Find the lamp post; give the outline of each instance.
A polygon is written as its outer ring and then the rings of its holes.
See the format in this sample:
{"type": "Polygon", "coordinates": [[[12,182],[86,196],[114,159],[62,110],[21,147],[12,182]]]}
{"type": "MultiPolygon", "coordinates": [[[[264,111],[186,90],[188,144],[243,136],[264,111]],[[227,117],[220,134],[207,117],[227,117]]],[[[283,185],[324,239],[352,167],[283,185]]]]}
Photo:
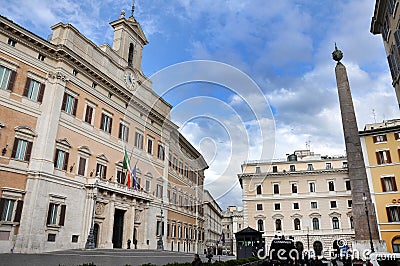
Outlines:
{"type": "Polygon", "coordinates": [[[91,220],[91,225],[89,233],[85,247],[85,249],[94,249],[95,247],[94,227],[94,225],[95,211],[97,199],[97,189],[98,181],[96,176],[93,190],[93,204],[91,220]]]}
{"type": "Polygon", "coordinates": [[[164,249],[163,244],[163,238],[162,240],[163,234],[163,199],[161,200],[160,211],[160,223],[158,228],[159,234],[159,240],[157,242],[157,250],[162,250],[164,249]]]}
{"type": "Polygon", "coordinates": [[[372,235],[371,230],[369,219],[369,212],[367,206],[367,198],[364,192],[363,194],[363,199],[365,207],[365,211],[367,218],[368,229],[369,231],[370,243],[371,253],[375,252],[373,243],[372,239],[372,235]]]}

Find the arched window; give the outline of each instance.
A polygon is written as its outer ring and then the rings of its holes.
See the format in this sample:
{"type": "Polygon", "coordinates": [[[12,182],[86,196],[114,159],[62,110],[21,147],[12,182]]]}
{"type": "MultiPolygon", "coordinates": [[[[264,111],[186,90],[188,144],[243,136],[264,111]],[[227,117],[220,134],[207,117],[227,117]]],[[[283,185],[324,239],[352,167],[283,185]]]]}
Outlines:
{"type": "Polygon", "coordinates": [[[333,217],[332,220],[332,225],[333,229],[338,229],[340,228],[339,223],[339,219],[337,217],[333,217]]]}
{"type": "Polygon", "coordinates": [[[319,219],[317,218],[313,218],[312,220],[313,230],[319,230],[319,219]]]}
{"type": "Polygon", "coordinates": [[[282,226],[281,221],[280,219],[276,219],[275,223],[275,227],[276,231],[281,231],[282,230],[282,226]]]}
{"type": "Polygon", "coordinates": [[[397,236],[393,238],[392,243],[392,248],[394,253],[400,253],[400,236],[397,236]]]}
{"type": "Polygon", "coordinates": [[[261,195],[262,193],[262,186],[261,185],[257,185],[256,189],[257,191],[257,195],[261,195]]]}
{"type": "Polygon", "coordinates": [[[133,66],[133,62],[134,48],[133,44],[131,43],[129,47],[128,58],[128,66],[133,66]]]}
{"type": "Polygon", "coordinates": [[[257,223],[258,223],[258,231],[263,232],[264,231],[263,220],[261,219],[259,219],[257,223]]]}
{"type": "Polygon", "coordinates": [[[350,223],[350,228],[353,229],[354,229],[354,221],[352,215],[349,219],[350,223]]]}
{"type": "Polygon", "coordinates": [[[294,221],[294,229],[296,230],[300,230],[301,229],[300,224],[300,220],[297,218],[295,218],[294,221]]]}

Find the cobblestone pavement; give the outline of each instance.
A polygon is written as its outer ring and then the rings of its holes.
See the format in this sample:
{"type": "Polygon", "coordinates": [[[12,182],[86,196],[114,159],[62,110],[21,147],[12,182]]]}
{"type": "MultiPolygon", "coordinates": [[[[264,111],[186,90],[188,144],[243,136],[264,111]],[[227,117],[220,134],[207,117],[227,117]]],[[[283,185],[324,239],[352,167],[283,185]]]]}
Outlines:
{"type": "MultiPolygon", "coordinates": [[[[118,249],[110,250],[100,249],[98,250],[71,250],[37,254],[0,254],[0,266],[11,266],[76,266],[80,264],[93,262],[97,266],[122,266],[129,265],[134,266],[149,263],[157,265],[163,265],[174,262],[191,262],[193,259],[193,254],[166,251],[146,250],[124,250],[118,249]]],[[[233,256],[214,256],[212,261],[219,260],[223,260],[223,261],[235,259],[233,256]]],[[[203,254],[200,254],[202,261],[206,262],[207,260],[203,254]]]]}

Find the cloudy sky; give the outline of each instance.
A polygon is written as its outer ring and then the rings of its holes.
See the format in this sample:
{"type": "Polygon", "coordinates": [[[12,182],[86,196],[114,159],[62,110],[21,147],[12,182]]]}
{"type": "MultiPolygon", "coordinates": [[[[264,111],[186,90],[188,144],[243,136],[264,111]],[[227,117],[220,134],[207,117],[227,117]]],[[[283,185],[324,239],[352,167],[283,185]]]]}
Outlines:
{"type": "MultiPolygon", "coordinates": [[[[243,161],[281,158],[297,149],[306,149],[306,141],[314,152],[326,155],[337,155],[345,153],[334,71],[335,63],[331,58],[335,41],[344,54],[343,62],[347,68],[360,130],[367,123],[400,117],[397,106],[381,37],[372,35],[369,31],[375,0],[346,1],[342,0],[311,1],[305,0],[276,1],[254,0],[229,1],[215,0],[136,0],[135,18],[140,22],[149,41],[144,50],[142,65],[144,73],[155,80],[153,89],[174,106],[171,115],[183,133],[204,155],[210,166],[206,173],[206,186],[224,209],[229,205],[241,205],[241,190],[236,179],[243,161]],[[163,88],[162,78],[165,73],[179,77],[177,81],[180,85],[167,90],[163,88]],[[212,60],[194,62],[194,67],[199,67],[198,76],[182,76],[181,70],[193,66],[193,62],[183,63],[192,60],[212,60]]],[[[113,32],[108,23],[117,19],[123,8],[129,16],[132,1],[96,0],[2,0],[0,14],[44,38],[51,34],[51,26],[59,22],[70,23],[96,44],[112,43],[113,32]]]]}

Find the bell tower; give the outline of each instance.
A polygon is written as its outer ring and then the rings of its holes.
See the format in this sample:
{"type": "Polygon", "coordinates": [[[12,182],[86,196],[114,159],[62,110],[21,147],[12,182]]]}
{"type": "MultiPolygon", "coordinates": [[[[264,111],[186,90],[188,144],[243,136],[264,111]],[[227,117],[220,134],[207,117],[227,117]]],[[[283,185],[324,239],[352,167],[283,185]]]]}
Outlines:
{"type": "Polygon", "coordinates": [[[142,52],[144,45],[148,44],[146,37],[140,25],[136,20],[134,16],[134,5],[133,3],[132,8],[131,16],[126,19],[125,16],[125,11],[121,11],[119,19],[110,23],[110,24],[114,29],[114,34],[112,48],[123,60],[121,64],[125,67],[130,68],[135,72],[143,73],[141,68],[142,52]]]}

